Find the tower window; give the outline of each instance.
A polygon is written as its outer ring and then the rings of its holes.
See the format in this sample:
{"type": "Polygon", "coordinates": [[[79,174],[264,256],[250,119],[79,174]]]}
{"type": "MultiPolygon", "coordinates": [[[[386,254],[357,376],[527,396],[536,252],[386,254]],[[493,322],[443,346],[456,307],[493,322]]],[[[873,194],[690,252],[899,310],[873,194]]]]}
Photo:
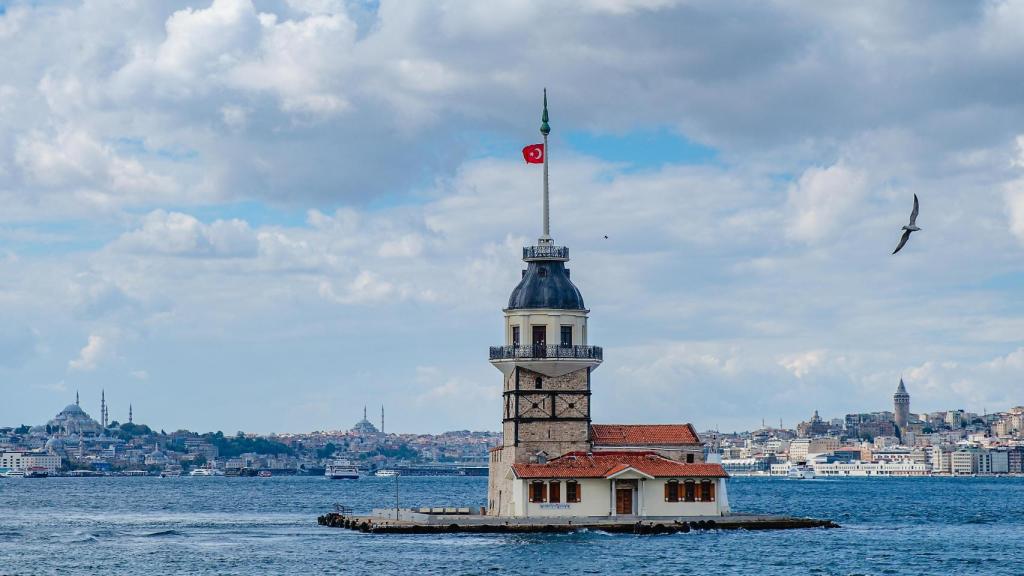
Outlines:
{"type": "Polygon", "coordinates": [[[512,346],[520,346],[520,330],[519,326],[512,326],[512,346]]]}
{"type": "Polygon", "coordinates": [[[535,380],[535,389],[542,389],[542,378],[538,376],[535,380]]]}
{"type": "Polygon", "coordinates": [[[568,326],[561,326],[560,339],[561,346],[572,346],[572,325],[568,326]]]}
{"type": "Polygon", "coordinates": [[[692,453],[688,453],[686,456],[686,462],[689,463],[694,463],[694,454],[692,453]]]}
{"type": "Polygon", "coordinates": [[[534,409],[538,409],[539,407],[538,403],[532,403],[532,408],[534,409]]]}

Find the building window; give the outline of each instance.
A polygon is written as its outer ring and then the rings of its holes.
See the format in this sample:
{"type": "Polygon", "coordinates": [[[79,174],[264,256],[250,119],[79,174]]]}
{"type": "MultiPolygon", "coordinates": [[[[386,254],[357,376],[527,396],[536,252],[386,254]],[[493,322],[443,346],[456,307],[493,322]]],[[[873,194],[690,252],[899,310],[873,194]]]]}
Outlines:
{"type": "Polygon", "coordinates": [[[670,502],[679,502],[680,498],[679,482],[676,480],[671,480],[665,483],[665,501],[670,502]]]}
{"type": "Polygon", "coordinates": [[[694,463],[694,454],[690,453],[688,453],[686,457],[686,462],[689,463],[694,463]]]}
{"type": "Polygon", "coordinates": [[[560,340],[561,346],[572,346],[572,325],[568,326],[561,326],[561,338],[560,340]]]}
{"type": "Polygon", "coordinates": [[[520,346],[520,326],[512,326],[512,346],[520,346]]]}
{"type": "Polygon", "coordinates": [[[542,389],[542,378],[538,376],[535,380],[535,389],[542,389]]]}
{"type": "Polygon", "coordinates": [[[542,325],[532,326],[532,343],[536,346],[546,346],[546,326],[542,325]]]}
{"type": "Polygon", "coordinates": [[[712,482],[708,481],[703,481],[701,484],[700,500],[706,502],[714,502],[714,486],[712,482]]]}
{"type": "Polygon", "coordinates": [[[568,481],[566,484],[566,502],[573,503],[577,503],[581,502],[581,487],[577,481],[568,481]]]}
{"type": "Polygon", "coordinates": [[[696,488],[695,483],[691,481],[687,481],[684,485],[684,500],[687,502],[696,502],[696,488]]]}
{"type": "Polygon", "coordinates": [[[541,503],[545,502],[546,496],[546,486],[544,482],[540,481],[531,482],[530,491],[530,503],[541,503]]]}
{"type": "Polygon", "coordinates": [[[551,481],[549,485],[549,496],[548,501],[551,503],[560,503],[560,481],[551,481]]]}

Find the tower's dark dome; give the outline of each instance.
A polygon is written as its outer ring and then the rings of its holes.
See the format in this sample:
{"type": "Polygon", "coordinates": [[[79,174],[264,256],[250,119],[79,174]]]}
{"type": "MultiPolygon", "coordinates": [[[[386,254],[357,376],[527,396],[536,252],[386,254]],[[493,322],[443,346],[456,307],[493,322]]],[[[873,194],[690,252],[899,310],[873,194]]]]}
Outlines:
{"type": "Polygon", "coordinates": [[[529,262],[521,281],[513,291],[509,300],[508,309],[526,309],[541,308],[575,310],[585,310],[583,298],[579,290],[571,281],[563,261],[555,260],[538,260],[529,262]]]}

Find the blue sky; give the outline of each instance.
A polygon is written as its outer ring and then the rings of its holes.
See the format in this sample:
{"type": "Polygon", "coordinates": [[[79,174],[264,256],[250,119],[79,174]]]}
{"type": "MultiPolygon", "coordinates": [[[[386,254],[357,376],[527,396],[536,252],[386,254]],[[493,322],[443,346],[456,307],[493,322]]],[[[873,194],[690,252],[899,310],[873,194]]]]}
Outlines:
{"type": "Polygon", "coordinates": [[[1024,102],[1019,96],[1024,9],[1010,2],[876,3],[821,7],[799,3],[698,3],[655,0],[580,2],[347,2],[340,0],[185,0],[159,3],[5,2],[0,13],[0,126],[0,382],[11,401],[0,407],[0,424],[42,423],[80,392],[87,410],[97,413],[100,390],[106,390],[113,418],[123,419],[131,402],[138,420],[166,429],[278,432],[347,428],[364,406],[386,405],[392,430],[498,429],[500,376],[486,361],[486,348],[501,341],[501,309],[518,278],[520,248],[539,234],[540,168],[523,164],[519,148],[538,141],[540,94],[547,86],[551,104],[552,230],[557,241],[571,247],[573,278],[591,309],[590,341],[605,347],[605,362],[595,374],[594,419],[605,422],[691,422],[740,430],[766,421],[793,424],[817,409],[825,416],[887,408],[901,374],[912,394],[912,410],[998,410],[1022,403],[1024,311],[1018,297],[1024,270],[1024,102]],[[921,231],[897,257],[890,255],[916,192],[921,197],[921,231]]]}

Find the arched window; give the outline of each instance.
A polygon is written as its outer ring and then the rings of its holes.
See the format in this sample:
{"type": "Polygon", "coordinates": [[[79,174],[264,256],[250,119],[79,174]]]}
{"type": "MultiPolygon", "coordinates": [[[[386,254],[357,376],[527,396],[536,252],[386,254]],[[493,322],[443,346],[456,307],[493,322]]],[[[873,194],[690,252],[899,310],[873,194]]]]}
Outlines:
{"type": "Polygon", "coordinates": [[[666,482],[664,490],[665,492],[665,502],[680,502],[680,490],[679,481],[674,479],[666,482]]]}
{"type": "Polygon", "coordinates": [[[538,376],[535,380],[535,389],[542,389],[542,378],[538,376]]]}
{"type": "Polygon", "coordinates": [[[710,481],[706,480],[701,483],[700,500],[704,502],[713,502],[715,497],[714,490],[714,484],[710,481]]]}
{"type": "Polygon", "coordinates": [[[542,481],[533,481],[530,486],[530,503],[542,503],[546,501],[546,484],[542,481]]]}
{"type": "Polygon", "coordinates": [[[687,502],[696,502],[696,484],[692,481],[686,481],[684,485],[684,500],[687,502]]]}
{"type": "Polygon", "coordinates": [[[578,482],[574,480],[566,481],[566,502],[571,503],[577,503],[581,502],[581,487],[578,482]]]}

